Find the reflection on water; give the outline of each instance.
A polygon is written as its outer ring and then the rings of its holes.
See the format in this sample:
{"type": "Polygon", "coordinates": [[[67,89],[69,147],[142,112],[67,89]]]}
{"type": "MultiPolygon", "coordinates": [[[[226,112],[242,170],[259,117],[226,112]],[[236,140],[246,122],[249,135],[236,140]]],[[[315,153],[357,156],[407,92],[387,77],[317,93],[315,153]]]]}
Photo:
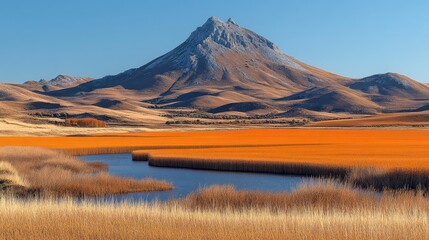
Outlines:
{"type": "Polygon", "coordinates": [[[107,154],[105,155],[96,155],[82,156],[81,158],[89,162],[96,161],[102,161],[109,165],[109,174],[114,175],[138,179],[147,178],[163,179],[174,184],[174,190],[162,192],[135,193],[113,196],[113,200],[122,200],[135,201],[144,200],[148,201],[157,200],[164,201],[173,198],[182,197],[200,188],[207,187],[213,185],[233,185],[238,189],[254,190],[275,192],[290,191],[299,186],[302,182],[309,178],[303,177],[253,173],[226,172],[172,168],[162,168],[149,166],[147,162],[132,162],[130,154],[107,154]]]}

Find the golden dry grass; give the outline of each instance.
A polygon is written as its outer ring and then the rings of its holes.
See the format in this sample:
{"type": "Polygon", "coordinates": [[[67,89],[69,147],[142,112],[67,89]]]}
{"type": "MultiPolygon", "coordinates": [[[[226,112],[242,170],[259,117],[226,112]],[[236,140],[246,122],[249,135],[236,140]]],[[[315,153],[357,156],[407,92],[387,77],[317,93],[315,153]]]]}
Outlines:
{"type": "Polygon", "coordinates": [[[429,213],[429,201],[423,192],[395,191],[384,191],[380,192],[368,191],[364,191],[354,188],[350,185],[337,182],[333,180],[319,180],[314,179],[312,182],[305,183],[295,190],[291,192],[277,192],[279,193],[240,190],[236,190],[234,186],[225,185],[213,186],[199,190],[179,200],[172,200],[173,203],[177,202],[182,206],[190,209],[207,210],[222,210],[227,209],[241,211],[243,210],[258,209],[270,210],[275,212],[311,209],[323,212],[338,211],[366,210],[393,211],[396,209],[406,208],[413,205],[418,207],[423,212],[429,213]]]}
{"type": "Polygon", "coordinates": [[[180,202],[171,202],[167,204],[127,203],[117,204],[86,202],[77,203],[72,200],[42,200],[24,201],[8,198],[0,198],[0,224],[2,228],[0,239],[26,239],[30,236],[35,239],[187,239],[352,239],[427,239],[429,235],[429,201],[421,195],[401,194],[388,194],[378,197],[353,191],[347,188],[331,186],[305,187],[289,194],[268,194],[236,191],[230,188],[219,187],[204,190],[180,202]]]}
{"type": "Polygon", "coordinates": [[[26,187],[27,183],[18,175],[18,173],[14,167],[8,162],[1,161],[0,164],[0,191],[5,190],[16,187],[26,187]]]}
{"type": "Polygon", "coordinates": [[[114,194],[134,192],[172,190],[172,185],[164,181],[158,181],[151,179],[137,180],[113,176],[106,174],[107,166],[101,162],[88,163],[63,153],[56,151],[33,147],[0,147],[0,162],[6,162],[7,164],[3,164],[5,171],[9,172],[8,176],[13,176],[28,183],[24,186],[31,192],[37,192],[42,194],[90,196],[99,195],[114,194]],[[12,168],[17,170],[12,171],[12,168]]]}

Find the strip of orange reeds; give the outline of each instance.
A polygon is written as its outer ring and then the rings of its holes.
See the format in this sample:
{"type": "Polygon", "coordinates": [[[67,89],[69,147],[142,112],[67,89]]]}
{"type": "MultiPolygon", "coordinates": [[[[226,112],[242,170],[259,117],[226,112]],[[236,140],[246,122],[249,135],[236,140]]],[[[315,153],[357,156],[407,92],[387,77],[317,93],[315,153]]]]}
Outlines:
{"type": "Polygon", "coordinates": [[[136,146],[114,147],[95,147],[73,148],[68,148],[56,149],[58,150],[62,150],[72,155],[77,156],[89,155],[102,154],[119,154],[132,153],[134,157],[134,151],[154,150],[169,149],[202,149],[225,148],[249,148],[268,147],[272,147],[289,146],[292,144],[246,144],[244,145],[168,145],[136,146]]]}

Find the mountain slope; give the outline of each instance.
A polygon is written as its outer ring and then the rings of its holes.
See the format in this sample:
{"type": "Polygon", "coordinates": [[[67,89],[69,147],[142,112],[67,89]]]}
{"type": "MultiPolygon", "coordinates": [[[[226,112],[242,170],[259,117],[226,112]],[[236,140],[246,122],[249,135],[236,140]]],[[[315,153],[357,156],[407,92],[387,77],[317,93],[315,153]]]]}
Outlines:
{"type": "Polygon", "coordinates": [[[345,112],[361,114],[372,114],[376,113],[382,109],[380,106],[354,91],[344,86],[328,86],[330,87],[318,88],[312,88],[278,100],[282,101],[287,100],[291,100],[295,102],[292,106],[295,108],[302,108],[315,111],[330,112],[345,112]]]}

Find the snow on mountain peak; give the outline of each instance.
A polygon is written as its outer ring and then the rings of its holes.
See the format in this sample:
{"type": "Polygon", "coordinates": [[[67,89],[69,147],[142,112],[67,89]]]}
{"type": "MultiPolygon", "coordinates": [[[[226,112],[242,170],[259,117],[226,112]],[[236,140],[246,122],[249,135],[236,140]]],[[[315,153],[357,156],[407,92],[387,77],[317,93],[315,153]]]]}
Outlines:
{"type": "Polygon", "coordinates": [[[146,69],[152,69],[167,61],[175,63],[176,67],[187,69],[195,69],[199,62],[203,61],[209,69],[218,71],[222,69],[215,60],[215,55],[218,54],[224,55],[228,53],[237,54],[245,53],[256,57],[261,56],[270,61],[280,65],[283,65],[304,71],[306,71],[296,60],[283,53],[275,44],[263,37],[245,28],[241,27],[231,18],[224,22],[220,18],[213,16],[208,19],[203,25],[192,32],[187,40],[175,49],[163,56],[148,64],[146,69]]]}
{"type": "Polygon", "coordinates": [[[64,87],[68,87],[79,83],[85,82],[92,79],[90,78],[74,77],[66,75],[59,75],[56,77],[48,81],[45,80],[41,80],[40,83],[42,83],[45,85],[49,86],[64,87]]]}

